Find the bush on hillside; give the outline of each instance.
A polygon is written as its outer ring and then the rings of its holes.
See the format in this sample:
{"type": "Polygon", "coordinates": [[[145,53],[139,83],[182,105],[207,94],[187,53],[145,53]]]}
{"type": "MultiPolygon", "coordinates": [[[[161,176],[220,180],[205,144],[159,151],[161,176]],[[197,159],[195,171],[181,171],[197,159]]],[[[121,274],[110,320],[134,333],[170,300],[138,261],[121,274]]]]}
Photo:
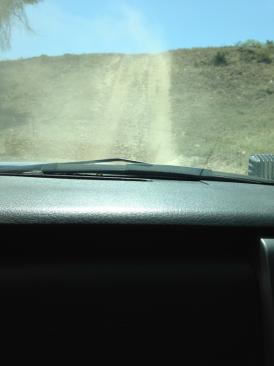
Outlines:
{"type": "Polygon", "coordinates": [[[214,57],[213,58],[213,64],[216,66],[222,66],[227,65],[228,62],[227,61],[226,54],[224,52],[218,51],[214,57]]]}
{"type": "Polygon", "coordinates": [[[264,46],[265,45],[261,42],[251,39],[248,40],[240,42],[239,42],[235,45],[242,48],[259,48],[264,46]]]}
{"type": "Polygon", "coordinates": [[[267,40],[266,43],[267,46],[270,47],[274,47],[274,41],[272,40],[267,40]]]}
{"type": "Polygon", "coordinates": [[[274,49],[268,46],[267,47],[251,48],[241,48],[239,49],[240,53],[240,59],[245,62],[253,62],[264,63],[269,64],[273,62],[274,51],[273,53],[274,49]]]}
{"type": "Polygon", "coordinates": [[[258,62],[260,63],[264,63],[268,64],[272,63],[273,60],[272,55],[270,50],[266,49],[262,50],[262,51],[258,53],[258,62]]]}

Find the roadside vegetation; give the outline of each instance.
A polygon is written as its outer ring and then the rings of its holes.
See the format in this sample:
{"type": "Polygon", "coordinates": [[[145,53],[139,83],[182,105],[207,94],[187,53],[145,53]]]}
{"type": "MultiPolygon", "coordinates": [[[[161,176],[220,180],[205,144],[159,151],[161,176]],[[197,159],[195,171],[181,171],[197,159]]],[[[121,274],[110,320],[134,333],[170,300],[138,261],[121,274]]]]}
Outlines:
{"type": "Polygon", "coordinates": [[[0,51],[10,48],[12,35],[12,31],[15,25],[22,24],[26,30],[32,31],[31,27],[26,16],[25,7],[29,5],[35,5],[43,0],[1,0],[0,3],[0,51]]]}
{"type": "Polygon", "coordinates": [[[181,143],[176,145],[178,149],[178,154],[191,158],[196,165],[205,165],[214,169],[247,173],[248,157],[255,153],[274,153],[274,42],[269,40],[265,43],[249,40],[230,47],[178,50],[171,51],[172,65],[171,101],[173,126],[181,143]]]}

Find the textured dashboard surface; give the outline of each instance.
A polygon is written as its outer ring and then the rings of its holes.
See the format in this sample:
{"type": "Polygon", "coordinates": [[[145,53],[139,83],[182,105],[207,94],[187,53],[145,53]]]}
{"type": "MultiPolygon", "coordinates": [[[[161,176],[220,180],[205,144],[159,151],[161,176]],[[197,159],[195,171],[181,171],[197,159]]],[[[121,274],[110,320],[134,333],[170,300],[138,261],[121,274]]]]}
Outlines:
{"type": "Polygon", "coordinates": [[[167,181],[163,180],[153,181],[127,181],[93,180],[23,177],[0,176],[0,224],[17,223],[22,224],[35,223],[44,224],[66,223],[131,224],[170,224],[223,226],[242,227],[263,227],[270,228],[274,227],[274,186],[234,183],[211,182],[167,181]]]}

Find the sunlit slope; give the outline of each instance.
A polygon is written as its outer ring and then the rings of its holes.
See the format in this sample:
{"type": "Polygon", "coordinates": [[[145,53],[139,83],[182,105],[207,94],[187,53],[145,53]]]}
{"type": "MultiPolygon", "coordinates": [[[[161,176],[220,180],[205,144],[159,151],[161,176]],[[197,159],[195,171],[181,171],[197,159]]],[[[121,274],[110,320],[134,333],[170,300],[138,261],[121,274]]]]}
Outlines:
{"type": "Polygon", "coordinates": [[[246,173],[249,155],[256,153],[274,153],[274,48],[265,49],[233,47],[220,49],[212,48],[213,49],[180,50],[172,52],[171,98],[173,130],[176,135],[177,154],[184,160],[199,166],[208,166],[215,169],[246,173]],[[222,57],[218,58],[218,55],[224,56],[224,64],[220,61],[222,57]]]}
{"type": "MultiPolygon", "coordinates": [[[[59,57],[42,57],[24,60],[0,62],[0,160],[82,160],[111,157],[123,157],[154,162],[212,167],[221,170],[245,172],[249,154],[260,152],[274,152],[274,59],[263,60],[237,47],[219,49],[178,50],[156,55],[127,55],[115,54],[93,55],[67,55],[59,57]]],[[[271,58],[274,53],[269,47],[271,58]]]]}

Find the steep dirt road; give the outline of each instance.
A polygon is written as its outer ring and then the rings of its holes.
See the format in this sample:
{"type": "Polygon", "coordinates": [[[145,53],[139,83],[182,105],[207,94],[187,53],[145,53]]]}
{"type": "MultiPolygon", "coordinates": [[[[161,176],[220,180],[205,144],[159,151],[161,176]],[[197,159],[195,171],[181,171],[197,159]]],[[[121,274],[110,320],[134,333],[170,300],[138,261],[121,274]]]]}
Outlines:
{"type": "Polygon", "coordinates": [[[13,76],[22,87],[18,92],[17,99],[21,100],[20,109],[12,111],[14,123],[6,128],[0,139],[1,150],[0,151],[1,159],[40,160],[81,160],[114,157],[121,157],[160,163],[176,163],[176,157],[173,148],[174,144],[171,129],[169,92],[170,84],[170,60],[168,54],[130,56],[126,55],[121,55],[105,58],[103,62],[92,65],[88,63],[75,66],[70,65],[64,70],[63,63],[60,71],[44,63],[30,65],[26,63],[20,68],[20,75],[13,76]],[[35,78],[31,75],[39,75],[39,82],[35,78]],[[24,114],[24,106],[29,106],[24,114]],[[26,85],[29,95],[25,92],[26,85]],[[23,120],[17,116],[24,116],[23,120]]]}
{"type": "Polygon", "coordinates": [[[156,55],[158,56],[140,56],[134,59],[127,57],[122,60],[118,70],[115,73],[115,80],[112,87],[111,97],[106,106],[105,114],[103,120],[105,126],[109,126],[106,131],[106,145],[107,155],[112,156],[122,156],[134,159],[155,162],[169,163],[175,159],[175,155],[172,144],[169,97],[170,75],[170,66],[168,56],[156,55]]]}

